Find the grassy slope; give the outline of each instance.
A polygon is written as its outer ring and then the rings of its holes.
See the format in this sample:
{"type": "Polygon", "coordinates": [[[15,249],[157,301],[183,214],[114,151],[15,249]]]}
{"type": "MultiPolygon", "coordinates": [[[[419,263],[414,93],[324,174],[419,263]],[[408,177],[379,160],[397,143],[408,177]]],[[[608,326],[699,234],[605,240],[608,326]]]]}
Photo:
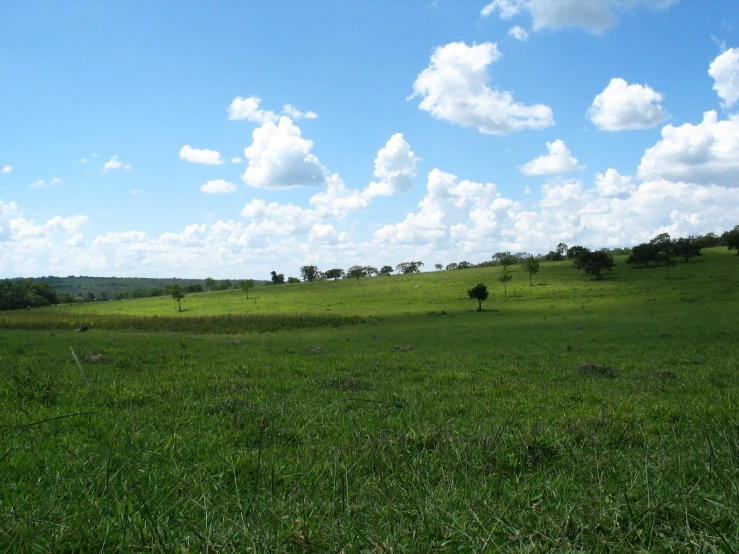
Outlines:
{"type": "Polygon", "coordinates": [[[12,551],[199,549],[286,551],[388,551],[579,550],[652,551],[737,548],[739,441],[735,399],[739,390],[736,258],[716,249],[697,261],[676,266],[667,282],[662,269],[634,270],[621,263],[614,274],[598,284],[563,264],[544,264],[532,288],[517,269],[506,301],[493,268],[256,289],[257,308],[240,291],[188,296],[185,313],[173,314],[174,302],[152,299],[1,314],[7,324],[31,318],[82,320],[97,311],[103,326],[119,316],[172,315],[199,323],[201,336],[96,330],[83,334],[62,330],[0,331],[2,426],[0,452],[3,481],[0,545],[12,551]],[[363,317],[363,324],[235,335],[216,335],[201,316],[231,313],[325,313],[329,303],[332,311],[363,317]],[[480,280],[494,290],[482,314],[463,295],[480,280]],[[613,379],[579,375],[574,368],[584,360],[609,365],[618,373],[613,379]],[[107,361],[77,366],[68,347],[78,354],[105,353],[107,361]],[[669,368],[678,378],[660,381],[654,373],[669,368]],[[86,414],[24,427],[32,423],[80,412],[86,414]],[[397,352],[396,345],[415,345],[415,351],[397,352]]]}

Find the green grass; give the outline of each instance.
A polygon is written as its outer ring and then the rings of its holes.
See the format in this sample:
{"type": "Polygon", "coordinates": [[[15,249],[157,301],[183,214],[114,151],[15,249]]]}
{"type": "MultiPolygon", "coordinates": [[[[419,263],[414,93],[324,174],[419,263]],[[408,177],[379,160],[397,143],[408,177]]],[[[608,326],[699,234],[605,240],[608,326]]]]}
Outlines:
{"type": "Polygon", "coordinates": [[[257,305],[236,291],[188,296],[179,315],[174,301],[157,298],[0,314],[0,480],[0,552],[200,551],[219,552],[461,552],[502,551],[732,552],[739,549],[739,440],[736,258],[717,249],[688,264],[677,264],[667,281],[662,269],[631,269],[622,262],[604,282],[595,282],[564,264],[544,264],[532,287],[517,268],[506,300],[492,268],[256,289],[257,305]],[[494,291],[480,313],[464,293],[480,281],[494,291]],[[577,372],[583,361],[609,366],[614,378],[577,372]],[[83,322],[93,323],[87,334],[70,331],[83,322]],[[103,361],[85,361],[87,354],[104,354],[103,361]],[[123,321],[136,321],[140,331],[128,330],[123,321]],[[675,379],[658,378],[667,369],[675,379]]]}

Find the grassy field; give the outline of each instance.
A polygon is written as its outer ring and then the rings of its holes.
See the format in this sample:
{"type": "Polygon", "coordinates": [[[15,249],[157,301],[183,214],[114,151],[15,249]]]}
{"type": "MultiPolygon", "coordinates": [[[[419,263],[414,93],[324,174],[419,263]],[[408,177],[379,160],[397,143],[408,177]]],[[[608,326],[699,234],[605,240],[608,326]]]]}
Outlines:
{"type": "Polygon", "coordinates": [[[687,264],[679,263],[666,280],[662,268],[632,269],[623,261],[600,283],[562,263],[543,264],[532,285],[518,267],[505,297],[494,268],[256,288],[253,292],[229,291],[187,296],[180,314],[170,297],[0,313],[0,552],[495,552],[499,551],[620,552],[733,552],[739,549],[739,387],[738,258],[718,248],[687,264]],[[479,313],[465,291],[483,281],[492,293],[479,313]],[[86,334],[72,331],[83,324],[91,326],[86,334]]]}

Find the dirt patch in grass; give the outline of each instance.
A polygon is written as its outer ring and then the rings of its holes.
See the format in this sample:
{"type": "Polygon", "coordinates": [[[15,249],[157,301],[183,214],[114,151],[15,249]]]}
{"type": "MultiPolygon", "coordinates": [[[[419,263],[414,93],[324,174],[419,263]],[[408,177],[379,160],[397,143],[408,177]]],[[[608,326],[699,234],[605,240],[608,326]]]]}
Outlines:
{"type": "Polygon", "coordinates": [[[108,358],[104,354],[100,353],[87,353],[84,358],[86,361],[91,362],[99,362],[106,361],[108,358]]]}
{"type": "Polygon", "coordinates": [[[584,375],[595,375],[603,377],[615,377],[616,374],[614,369],[606,365],[600,365],[590,362],[586,362],[578,365],[577,372],[584,375]]]}
{"type": "Polygon", "coordinates": [[[395,345],[393,348],[394,351],[410,351],[415,350],[415,347],[412,345],[395,345]]]}

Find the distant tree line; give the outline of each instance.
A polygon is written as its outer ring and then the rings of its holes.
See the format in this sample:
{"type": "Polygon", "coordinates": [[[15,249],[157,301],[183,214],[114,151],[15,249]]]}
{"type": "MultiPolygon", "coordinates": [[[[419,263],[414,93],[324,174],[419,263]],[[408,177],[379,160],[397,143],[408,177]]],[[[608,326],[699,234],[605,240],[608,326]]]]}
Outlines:
{"type": "MultiPolygon", "coordinates": [[[[518,263],[528,273],[530,284],[533,285],[533,277],[539,270],[541,262],[556,261],[571,261],[574,268],[583,270],[597,280],[601,280],[615,265],[614,260],[615,256],[628,256],[627,263],[639,266],[660,265],[667,267],[668,273],[673,258],[678,257],[686,261],[700,255],[700,249],[721,246],[725,246],[730,250],[736,250],[739,256],[739,224],[732,229],[719,236],[713,233],[702,235],[672,239],[666,234],[659,235],[649,242],[632,247],[603,248],[594,250],[578,245],[570,247],[562,241],[546,254],[533,255],[527,252],[517,252],[503,251],[493,254],[489,260],[474,264],[466,260],[445,264],[437,263],[433,266],[436,271],[447,271],[496,266],[503,267],[503,273],[499,280],[505,286],[512,278],[507,268],[518,263]]],[[[372,266],[355,265],[347,269],[337,268],[321,271],[316,265],[305,265],[300,268],[300,278],[292,277],[285,278],[284,274],[271,271],[271,283],[276,285],[287,283],[311,282],[321,280],[358,279],[380,275],[388,276],[394,273],[403,274],[419,273],[424,264],[420,261],[406,261],[395,266],[385,265],[378,269],[372,266]]]]}
{"type": "Polygon", "coordinates": [[[38,282],[28,279],[17,280],[6,279],[0,282],[0,310],[23,309],[31,307],[40,307],[64,303],[72,303],[76,302],[76,298],[68,293],[61,293],[51,286],[47,284],[38,282]]]}

